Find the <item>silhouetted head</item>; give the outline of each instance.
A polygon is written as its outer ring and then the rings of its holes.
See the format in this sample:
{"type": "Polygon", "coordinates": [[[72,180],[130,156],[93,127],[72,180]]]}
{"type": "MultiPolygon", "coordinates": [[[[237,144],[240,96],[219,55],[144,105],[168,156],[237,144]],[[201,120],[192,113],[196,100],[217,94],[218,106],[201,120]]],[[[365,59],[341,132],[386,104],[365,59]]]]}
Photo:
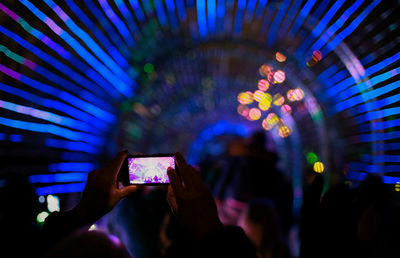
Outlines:
{"type": "Polygon", "coordinates": [[[112,257],[119,258],[131,258],[132,256],[128,251],[123,243],[116,237],[107,233],[99,231],[85,231],[79,232],[64,240],[57,245],[48,252],[43,258],[65,258],[69,257],[82,258],[89,258],[93,257],[100,258],[112,257]]]}
{"type": "Polygon", "coordinates": [[[249,138],[248,143],[248,147],[254,150],[257,150],[262,151],[266,150],[266,143],[267,139],[265,133],[262,131],[256,131],[252,133],[252,134],[249,138]]]}

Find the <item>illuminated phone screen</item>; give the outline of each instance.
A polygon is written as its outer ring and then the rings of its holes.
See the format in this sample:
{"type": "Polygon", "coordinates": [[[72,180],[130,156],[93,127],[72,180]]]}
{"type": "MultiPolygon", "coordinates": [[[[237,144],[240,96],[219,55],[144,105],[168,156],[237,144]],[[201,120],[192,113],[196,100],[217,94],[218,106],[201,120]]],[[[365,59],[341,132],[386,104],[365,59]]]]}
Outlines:
{"type": "Polygon", "coordinates": [[[169,183],[169,179],[167,173],[167,169],[170,167],[175,169],[175,161],[174,157],[136,157],[132,158],[128,158],[129,184],[160,184],[169,183]]]}

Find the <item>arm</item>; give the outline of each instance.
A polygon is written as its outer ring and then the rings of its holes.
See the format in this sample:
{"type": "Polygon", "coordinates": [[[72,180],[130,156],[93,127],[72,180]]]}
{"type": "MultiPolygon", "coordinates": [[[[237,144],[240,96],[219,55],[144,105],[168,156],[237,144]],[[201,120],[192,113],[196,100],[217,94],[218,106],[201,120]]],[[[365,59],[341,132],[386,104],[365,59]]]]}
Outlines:
{"type": "Polygon", "coordinates": [[[174,169],[169,169],[168,173],[171,183],[168,190],[168,200],[173,212],[177,217],[195,236],[197,240],[193,250],[195,257],[257,257],[254,248],[240,227],[224,227],[219,219],[216,206],[211,193],[202,180],[200,173],[190,166],[178,152],[175,156],[179,174],[174,169]]]}
{"type": "Polygon", "coordinates": [[[123,198],[136,190],[137,186],[129,186],[118,188],[117,177],[122,164],[128,153],[127,151],[117,153],[117,156],[108,164],[97,170],[95,170],[89,173],[87,182],[82,194],[82,198],[76,207],[69,211],[52,213],[46,220],[44,226],[44,232],[50,243],[55,244],[79,229],[87,229],[94,223],[104,215],[113,209],[114,206],[123,198]]]}

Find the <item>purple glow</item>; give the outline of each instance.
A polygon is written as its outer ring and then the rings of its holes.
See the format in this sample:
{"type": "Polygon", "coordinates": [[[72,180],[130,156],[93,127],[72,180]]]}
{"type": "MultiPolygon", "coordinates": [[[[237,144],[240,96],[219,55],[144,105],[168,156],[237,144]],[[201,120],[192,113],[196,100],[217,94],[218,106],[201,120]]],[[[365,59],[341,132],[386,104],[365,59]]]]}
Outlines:
{"type": "Polygon", "coordinates": [[[19,21],[17,20],[21,17],[19,16],[10,10],[2,4],[0,2],[0,10],[1,10],[11,17],[13,19],[16,21],[19,21]]]}
{"type": "Polygon", "coordinates": [[[23,61],[23,65],[24,65],[30,68],[30,69],[34,70],[37,65],[37,64],[30,60],[26,58],[25,57],[23,61]]]}
{"type": "Polygon", "coordinates": [[[62,35],[60,34],[64,31],[59,26],[54,23],[54,21],[47,17],[44,20],[44,22],[58,35],[62,35]]]}
{"type": "Polygon", "coordinates": [[[17,80],[20,80],[22,76],[21,74],[12,70],[11,69],[0,64],[0,71],[4,73],[17,80]]]}

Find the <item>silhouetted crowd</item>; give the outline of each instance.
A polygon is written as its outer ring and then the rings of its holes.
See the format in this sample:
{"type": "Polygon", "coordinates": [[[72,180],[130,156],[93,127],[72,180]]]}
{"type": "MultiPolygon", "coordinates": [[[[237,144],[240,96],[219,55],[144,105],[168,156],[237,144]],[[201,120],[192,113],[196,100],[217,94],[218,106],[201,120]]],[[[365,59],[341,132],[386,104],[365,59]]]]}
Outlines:
{"type": "Polygon", "coordinates": [[[178,171],[168,168],[169,186],[121,186],[118,182],[120,167],[128,153],[122,151],[108,164],[89,173],[87,182],[79,203],[71,210],[51,213],[41,228],[35,221],[39,211],[35,191],[29,181],[19,175],[11,175],[0,189],[1,257],[139,257],[152,258],[211,257],[257,257],[261,258],[318,257],[400,257],[397,247],[400,239],[400,200],[397,193],[377,177],[369,177],[354,188],[344,182],[333,185],[324,193],[324,176],[310,171],[306,172],[309,182],[304,181],[302,210],[298,218],[293,217],[293,199],[292,184],[282,171],[277,170],[278,155],[265,148],[266,142],[265,134],[260,132],[246,139],[238,138],[230,142],[226,152],[222,155],[205,160],[196,167],[191,167],[179,153],[174,154],[178,171]],[[293,250],[293,229],[297,225],[298,229],[299,250],[293,250]],[[99,220],[105,225],[106,231],[88,229],[99,220]]]}

